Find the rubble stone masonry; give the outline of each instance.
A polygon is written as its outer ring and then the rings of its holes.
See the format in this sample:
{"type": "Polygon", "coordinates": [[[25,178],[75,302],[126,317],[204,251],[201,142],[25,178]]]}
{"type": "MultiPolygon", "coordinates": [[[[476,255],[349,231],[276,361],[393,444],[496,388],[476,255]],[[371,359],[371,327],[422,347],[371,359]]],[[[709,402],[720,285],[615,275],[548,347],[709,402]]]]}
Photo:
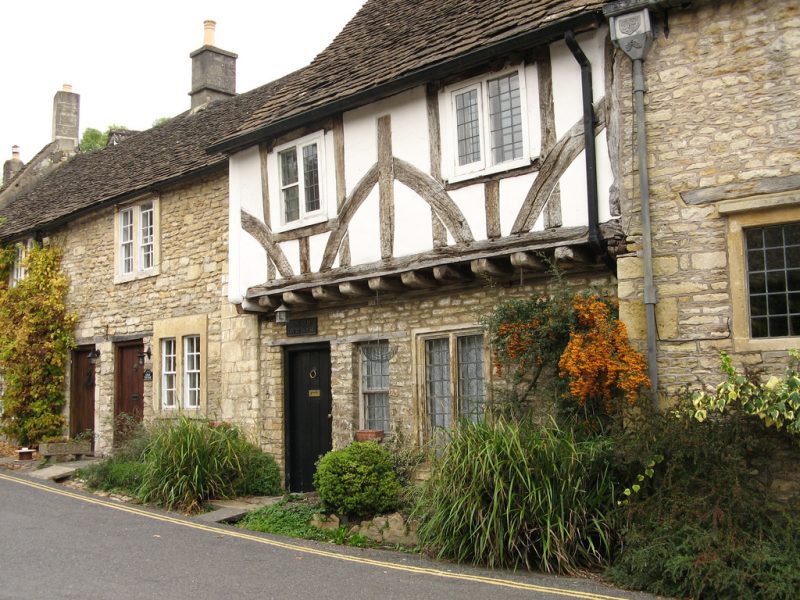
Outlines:
{"type": "Polygon", "coordinates": [[[115,284],[115,207],[109,207],[72,222],[52,238],[53,243],[63,244],[65,251],[64,268],[70,280],[68,307],[79,316],[75,334],[79,344],[94,344],[101,353],[96,370],[95,405],[96,448],[100,452],[106,452],[111,446],[115,387],[114,341],[141,337],[154,354],[146,367],[154,371],[154,381],[144,383],[145,420],[172,415],[180,411],[165,412],[153,398],[160,368],[158,360],[158,340],[153,338],[154,326],[163,321],[174,324],[176,318],[185,317],[188,323],[204,323],[207,331],[197,332],[203,336],[205,382],[200,409],[185,413],[238,422],[257,434],[259,402],[257,320],[256,316],[238,315],[226,297],[227,247],[227,175],[219,173],[141,199],[158,198],[160,259],[157,275],[115,284]]]}
{"type": "MultiPolygon", "coordinates": [[[[667,402],[684,386],[714,385],[720,381],[719,350],[732,351],[736,365],[754,365],[779,374],[786,364],[786,350],[800,345],[800,338],[785,338],[762,344],[734,340],[736,314],[746,329],[746,301],[734,302],[732,288],[745,285],[736,265],[742,263],[741,248],[732,243],[736,214],[725,209],[726,203],[748,199],[742,209],[761,215],[761,221],[787,219],[786,207],[800,203],[800,19],[800,5],[790,0],[695,2],[694,8],[669,10],[668,20],[656,20],[656,39],[645,60],[647,149],[650,182],[655,286],[657,293],[658,358],[661,396],[667,402]]],[[[631,62],[620,50],[615,52],[612,89],[622,108],[620,150],[622,158],[623,225],[628,235],[628,253],[618,259],[620,312],[634,339],[645,339],[636,132],[632,115],[631,62]]]]}

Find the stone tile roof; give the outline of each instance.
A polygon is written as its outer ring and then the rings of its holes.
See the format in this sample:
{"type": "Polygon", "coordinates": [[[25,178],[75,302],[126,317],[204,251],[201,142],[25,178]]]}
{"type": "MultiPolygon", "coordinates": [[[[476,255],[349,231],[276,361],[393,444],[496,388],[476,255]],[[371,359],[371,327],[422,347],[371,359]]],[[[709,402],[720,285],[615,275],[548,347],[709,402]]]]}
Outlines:
{"type": "Polygon", "coordinates": [[[246,116],[295,76],[297,72],[228,100],[210,103],[206,108],[193,114],[186,112],[159,126],[128,136],[119,144],[86,154],[78,154],[59,167],[41,177],[35,184],[22,191],[0,208],[0,239],[12,238],[63,220],[94,206],[135,194],[186,176],[222,166],[227,163],[227,157],[219,153],[209,154],[207,149],[211,142],[234,131],[246,116]]]}
{"type": "Polygon", "coordinates": [[[470,52],[510,40],[514,37],[538,31],[576,16],[602,12],[603,0],[369,0],[327,48],[317,56],[298,78],[270,97],[241,124],[236,133],[220,141],[220,147],[234,148],[236,138],[268,127],[273,124],[340,100],[470,52]]]}

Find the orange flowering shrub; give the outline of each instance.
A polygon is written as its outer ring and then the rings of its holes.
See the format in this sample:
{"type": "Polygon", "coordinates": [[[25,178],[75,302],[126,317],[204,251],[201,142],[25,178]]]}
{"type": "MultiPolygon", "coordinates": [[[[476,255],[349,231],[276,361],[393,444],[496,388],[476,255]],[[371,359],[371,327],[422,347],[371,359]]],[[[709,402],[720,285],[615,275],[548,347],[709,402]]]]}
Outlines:
{"type": "Polygon", "coordinates": [[[567,378],[570,394],[583,406],[589,399],[599,399],[608,413],[613,412],[613,399],[619,395],[625,398],[630,405],[634,404],[642,387],[649,387],[650,381],[646,374],[646,364],[644,358],[630,345],[625,325],[612,315],[612,307],[608,301],[595,294],[577,294],[573,299],[572,306],[575,316],[575,324],[566,347],[558,363],[561,376],[567,378]]]}
{"type": "Polygon", "coordinates": [[[597,407],[609,414],[614,411],[614,400],[621,397],[631,404],[635,402],[641,388],[649,386],[644,358],[630,346],[625,325],[617,319],[615,303],[595,293],[584,292],[573,295],[560,286],[552,296],[542,295],[533,298],[509,300],[500,304],[484,321],[490,335],[495,370],[499,376],[504,370],[508,372],[514,384],[526,383],[528,388],[520,397],[524,399],[536,385],[541,374],[549,367],[556,374],[554,391],[558,394],[567,392],[582,408],[589,401],[598,403],[597,407]]]}

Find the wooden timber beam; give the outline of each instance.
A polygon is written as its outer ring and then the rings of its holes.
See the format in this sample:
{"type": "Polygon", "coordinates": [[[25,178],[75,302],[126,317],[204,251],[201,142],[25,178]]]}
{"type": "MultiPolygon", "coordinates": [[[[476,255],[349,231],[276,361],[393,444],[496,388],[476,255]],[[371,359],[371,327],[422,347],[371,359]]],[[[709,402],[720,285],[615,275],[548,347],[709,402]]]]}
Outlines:
{"type": "Polygon", "coordinates": [[[315,302],[311,294],[306,292],[294,291],[290,291],[286,292],[283,292],[282,297],[284,303],[290,305],[313,305],[315,302]]]}
{"type": "Polygon", "coordinates": [[[385,276],[378,277],[373,277],[368,279],[368,285],[371,290],[382,292],[395,292],[404,291],[405,287],[399,279],[395,277],[385,276]]]}
{"type": "Polygon", "coordinates": [[[451,265],[441,265],[433,267],[433,275],[436,280],[441,283],[456,283],[468,281],[472,278],[471,275],[467,274],[451,265]]]}
{"type": "Polygon", "coordinates": [[[505,277],[513,274],[513,268],[507,258],[481,258],[470,261],[470,267],[473,273],[479,276],[500,277],[505,277]]]}
{"type": "Polygon", "coordinates": [[[257,302],[259,306],[268,308],[273,309],[277,308],[281,302],[281,296],[260,296],[257,302]]]}
{"type": "Polygon", "coordinates": [[[373,294],[369,287],[362,282],[352,281],[339,283],[339,292],[343,295],[349,297],[357,297],[372,296],[373,294]]]}
{"type": "Polygon", "coordinates": [[[547,264],[534,254],[529,252],[516,252],[511,255],[511,263],[514,267],[537,271],[543,271],[548,269],[547,264]]]}
{"type": "Polygon", "coordinates": [[[334,302],[343,299],[343,297],[339,290],[338,286],[332,286],[316,286],[311,289],[311,292],[314,299],[320,302],[334,302]]]}
{"type": "Polygon", "coordinates": [[[422,271],[409,271],[401,273],[401,282],[407,287],[413,289],[424,289],[437,287],[437,281],[430,275],[422,271]]]}
{"type": "Polygon", "coordinates": [[[579,268],[596,264],[595,256],[586,249],[578,246],[563,246],[555,248],[555,262],[559,267],[567,270],[575,268],[579,268]]]}

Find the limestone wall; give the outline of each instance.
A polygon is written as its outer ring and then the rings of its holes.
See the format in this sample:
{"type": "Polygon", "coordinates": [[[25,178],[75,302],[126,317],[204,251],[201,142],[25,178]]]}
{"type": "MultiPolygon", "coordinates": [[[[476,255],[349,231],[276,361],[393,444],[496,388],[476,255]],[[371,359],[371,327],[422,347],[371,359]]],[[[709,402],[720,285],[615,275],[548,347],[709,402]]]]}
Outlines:
{"type": "MultiPolygon", "coordinates": [[[[786,349],[800,345],[800,338],[786,338],[767,344],[734,343],[734,320],[746,320],[746,306],[732,298],[732,287],[744,285],[731,262],[741,261],[740,249],[732,244],[733,217],[722,213],[725,203],[747,197],[752,211],[763,216],[770,202],[796,204],[800,178],[800,33],[800,6],[791,0],[696,2],[696,8],[668,12],[668,37],[664,20],[657,21],[657,37],[645,61],[647,148],[650,181],[655,282],[657,290],[658,353],[661,392],[670,395],[684,386],[719,383],[719,350],[734,352],[736,364],[756,365],[780,373],[786,361],[786,349]]],[[[631,62],[617,50],[613,68],[613,89],[620,104],[623,206],[630,253],[619,260],[619,293],[622,315],[632,335],[640,340],[645,338],[639,213],[638,168],[632,112],[631,62]]]]}
{"type": "MultiPolygon", "coordinates": [[[[421,354],[420,338],[425,335],[480,328],[481,318],[486,315],[503,299],[538,294],[548,286],[547,279],[539,279],[523,285],[481,285],[458,286],[424,293],[409,293],[394,297],[389,294],[382,294],[358,304],[318,309],[306,315],[294,309],[290,317],[316,316],[318,320],[318,336],[303,338],[287,338],[285,327],[264,319],[261,324],[262,351],[261,355],[264,415],[261,444],[284,464],[284,395],[283,350],[286,345],[327,341],[331,348],[332,426],[333,448],[341,448],[353,441],[355,432],[359,427],[359,388],[360,354],[359,345],[377,339],[388,339],[393,354],[389,363],[389,385],[390,427],[393,432],[399,429],[406,440],[415,442],[425,437],[424,378],[424,358],[421,354]]],[[[577,275],[569,277],[569,283],[578,290],[589,286],[614,288],[610,275],[577,275]]],[[[491,393],[495,386],[488,350],[485,355],[487,383],[491,393]]]]}
{"type": "Polygon", "coordinates": [[[75,334],[79,344],[94,344],[101,353],[96,371],[95,410],[96,447],[103,453],[111,445],[115,387],[114,343],[125,338],[143,338],[145,346],[151,348],[153,356],[145,366],[154,372],[154,382],[144,382],[145,419],[175,415],[177,411],[165,414],[154,399],[154,389],[158,384],[158,340],[153,338],[154,324],[185,316],[188,322],[204,323],[204,389],[200,411],[186,411],[241,423],[255,433],[258,421],[257,336],[256,317],[239,315],[226,299],[227,245],[227,175],[219,173],[159,193],[160,261],[158,275],[115,284],[114,231],[114,207],[105,208],[71,223],[52,238],[53,243],[63,244],[65,249],[64,268],[70,279],[68,307],[79,316],[75,334]]]}

